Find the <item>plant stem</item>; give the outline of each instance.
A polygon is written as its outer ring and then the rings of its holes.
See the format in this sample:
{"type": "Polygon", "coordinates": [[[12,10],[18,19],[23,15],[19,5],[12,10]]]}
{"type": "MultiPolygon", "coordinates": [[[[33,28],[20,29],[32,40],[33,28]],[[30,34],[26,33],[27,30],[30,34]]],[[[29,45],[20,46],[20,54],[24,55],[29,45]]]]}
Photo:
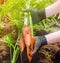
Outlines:
{"type": "Polygon", "coordinates": [[[16,63],[18,55],[19,55],[19,53],[18,46],[15,50],[14,48],[13,57],[11,63],[16,63]]]}

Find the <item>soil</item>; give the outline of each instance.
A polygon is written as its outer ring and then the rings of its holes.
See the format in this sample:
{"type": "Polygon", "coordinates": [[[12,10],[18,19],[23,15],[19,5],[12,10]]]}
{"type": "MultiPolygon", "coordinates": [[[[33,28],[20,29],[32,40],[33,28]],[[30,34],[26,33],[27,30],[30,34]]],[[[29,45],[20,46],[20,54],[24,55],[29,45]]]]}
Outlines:
{"type": "Polygon", "coordinates": [[[0,40],[0,63],[10,63],[10,53],[9,48],[6,43],[3,42],[1,38],[0,40]]]}
{"type": "MultiPolygon", "coordinates": [[[[41,47],[41,49],[37,51],[37,52],[33,57],[32,61],[30,63],[60,63],[60,43],[54,43],[56,44],[52,44],[46,45],[41,47]]],[[[23,63],[29,63],[27,58],[26,53],[26,49],[22,55],[22,58],[23,62],[21,62],[21,60],[20,55],[18,60],[17,63],[21,63],[19,62],[23,63]]]]}
{"type": "Polygon", "coordinates": [[[10,20],[10,15],[8,13],[6,16],[2,17],[1,22],[3,22],[3,26],[5,26],[1,29],[0,30],[0,38],[1,38],[6,35],[10,33],[12,33],[12,37],[13,39],[17,39],[18,33],[18,28],[14,25],[11,24],[9,18],[10,20]]]}

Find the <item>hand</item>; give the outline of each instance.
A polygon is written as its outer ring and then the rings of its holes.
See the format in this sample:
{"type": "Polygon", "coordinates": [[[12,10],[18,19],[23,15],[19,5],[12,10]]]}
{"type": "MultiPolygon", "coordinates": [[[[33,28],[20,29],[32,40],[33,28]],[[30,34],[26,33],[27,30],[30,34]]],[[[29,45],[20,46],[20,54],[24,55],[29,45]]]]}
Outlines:
{"type": "Polygon", "coordinates": [[[43,36],[36,36],[35,39],[35,44],[34,49],[31,55],[33,55],[42,47],[40,46],[47,45],[47,41],[45,37],[43,36]]]}
{"type": "Polygon", "coordinates": [[[35,39],[35,44],[34,49],[32,53],[32,55],[34,55],[40,47],[41,45],[40,39],[38,37],[34,37],[35,39]]]}
{"type": "Polygon", "coordinates": [[[31,12],[31,14],[32,20],[34,24],[46,18],[45,9],[39,10],[30,9],[26,9],[26,10],[23,11],[26,12],[31,12]]]}

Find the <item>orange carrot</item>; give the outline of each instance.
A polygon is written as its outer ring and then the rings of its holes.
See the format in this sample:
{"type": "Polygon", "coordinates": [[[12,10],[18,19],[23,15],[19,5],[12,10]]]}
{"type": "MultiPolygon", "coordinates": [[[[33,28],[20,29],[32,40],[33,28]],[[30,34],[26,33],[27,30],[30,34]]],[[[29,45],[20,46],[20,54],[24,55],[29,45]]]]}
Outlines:
{"type": "Polygon", "coordinates": [[[32,58],[31,54],[34,48],[34,42],[35,42],[33,38],[32,37],[31,30],[29,26],[24,26],[22,30],[22,34],[25,41],[25,43],[27,50],[27,54],[29,62],[33,59],[32,58]]]}

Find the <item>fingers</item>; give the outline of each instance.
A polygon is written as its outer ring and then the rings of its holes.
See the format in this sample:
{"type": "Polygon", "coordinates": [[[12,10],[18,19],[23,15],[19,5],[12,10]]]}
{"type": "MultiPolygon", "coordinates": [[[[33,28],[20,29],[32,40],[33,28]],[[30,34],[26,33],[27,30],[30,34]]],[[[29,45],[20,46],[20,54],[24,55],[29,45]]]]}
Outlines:
{"type": "Polygon", "coordinates": [[[36,54],[37,50],[35,48],[31,54],[33,56],[36,54]]]}

